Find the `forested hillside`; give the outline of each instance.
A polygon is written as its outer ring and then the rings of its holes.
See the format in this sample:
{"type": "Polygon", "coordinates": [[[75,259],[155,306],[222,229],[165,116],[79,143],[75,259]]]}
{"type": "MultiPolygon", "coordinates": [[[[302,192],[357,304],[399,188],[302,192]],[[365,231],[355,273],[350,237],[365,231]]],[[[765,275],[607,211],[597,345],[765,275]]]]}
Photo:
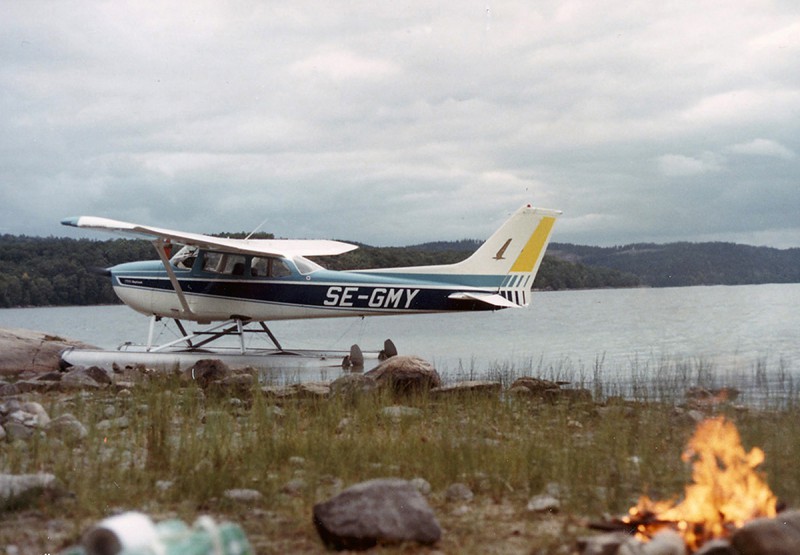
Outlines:
{"type": "Polygon", "coordinates": [[[639,277],[643,285],[656,287],[723,284],[727,285],[800,282],[800,248],[779,249],[720,242],[694,243],[681,242],[660,245],[656,244],[635,244],[613,247],[595,247],[554,243],[549,246],[548,253],[563,260],[584,264],[593,267],[603,267],[633,274],[639,277]]]}
{"type": "MultiPolygon", "coordinates": [[[[120,239],[102,241],[82,239],[29,237],[25,236],[0,235],[0,307],[107,304],[118,302],[106,277],[91,272],[92,268],[105,268],[123,262],[156,258],[153,248],[147,241],[120,239]]],[[[463,242],[400,248],[379,248],[366,246],[341,256],[318,259],[324,266],[333,269],[370,268],[450,263],[466,258],[479,244],[471,240],[463,242]]],[[[559,289],[636,286],[640,283],[636,276],[602,268],[592,268],[546,256],[533,287],[541,289],[559,289]]]]}

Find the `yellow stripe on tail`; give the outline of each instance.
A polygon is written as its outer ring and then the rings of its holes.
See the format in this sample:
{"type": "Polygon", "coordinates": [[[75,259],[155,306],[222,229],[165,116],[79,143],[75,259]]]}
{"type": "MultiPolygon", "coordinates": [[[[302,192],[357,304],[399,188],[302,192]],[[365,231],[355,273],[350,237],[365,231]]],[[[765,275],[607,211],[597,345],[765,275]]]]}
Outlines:
{"type": "Polygon", "coordinates": [[[554,217],[547,216],[542,218],[538,225],[509,271],[514,272],[529,273],[533,271],[535,266],[550,235],[555,221],[554,217]]]}

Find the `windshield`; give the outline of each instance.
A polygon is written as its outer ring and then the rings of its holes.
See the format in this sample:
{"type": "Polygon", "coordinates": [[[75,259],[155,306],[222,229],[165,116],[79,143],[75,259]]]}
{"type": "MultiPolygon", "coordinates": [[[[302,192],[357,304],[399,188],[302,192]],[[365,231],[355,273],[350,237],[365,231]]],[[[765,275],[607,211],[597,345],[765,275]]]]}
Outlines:
{"type": "Polygon", "coordinates": [[[324,269],[323,267],[303,257],[297,256],[299,257],[292,258],[299,272],[304,275],[310,274],[317,271],[324,269]]]}

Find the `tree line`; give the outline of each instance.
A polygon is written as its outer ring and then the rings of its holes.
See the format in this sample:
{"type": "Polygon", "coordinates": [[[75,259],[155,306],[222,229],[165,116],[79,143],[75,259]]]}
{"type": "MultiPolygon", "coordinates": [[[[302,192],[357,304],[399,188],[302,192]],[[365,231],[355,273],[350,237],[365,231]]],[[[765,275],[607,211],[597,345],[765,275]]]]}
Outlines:
{"type": "MultiPolygon", "coordinates": [[[[110,304],[118,302],[107,277],[92,271],[96,268],[105,268],[125,262],[156,258],[153,248],[147,241],[126,239],[100,240],[6,235],[0,235],[0,308],[40,306],[110,304]]],[[[462,241],[453,243],[437,243],[434,248],[429,245],[383,248],[362,245],[359,249],[340,256],[317,258],[317,262],[328,268],[338,270],[453,263],[465,259],[480,243],[472,241],[462,241]]],[[[641,282],[635,275],[605,268],[598,268],[545,256],[533,288],[550,290],[608,287],[637,287],[641,282]]],[[[271,238],[270,234],[260,234],[259,238],[271,238]]],[[[242,234],[226,234],[232,238],[242,234]]]]}
{"type": "Polygon", "coordinates": [[[781,249],[745,245],[726,242],[707,242],[701,243],[677,242],[666,244],[641,243],[610,247],[599,247],[553,243],[548,250],[550,254],[560,258],[594,267],[603,267],[638,276],[643,285],[655,287],[709,285],[733,285],[771,283],[800,283],[800,248],[781,249]]]}

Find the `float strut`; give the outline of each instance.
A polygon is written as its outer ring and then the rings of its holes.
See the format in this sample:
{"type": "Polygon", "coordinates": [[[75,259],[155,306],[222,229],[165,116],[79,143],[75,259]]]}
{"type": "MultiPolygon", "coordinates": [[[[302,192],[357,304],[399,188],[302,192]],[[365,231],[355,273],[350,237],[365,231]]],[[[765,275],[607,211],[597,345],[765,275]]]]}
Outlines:
{"type": "Polygon", "coordinates": [[[147,345],[147,349],[148,353],[151,350],[153,341],[154,329],[157,317],[154,313],[150,319],[148,336],[147,345]]]}
{"type": "Polygon", "coordinates": [[[268,327],[262,320],[260,324],[263,329],[268,335],[271,340],[275,345],[279,351],[285,351],[275,336],[268,327]]]}

